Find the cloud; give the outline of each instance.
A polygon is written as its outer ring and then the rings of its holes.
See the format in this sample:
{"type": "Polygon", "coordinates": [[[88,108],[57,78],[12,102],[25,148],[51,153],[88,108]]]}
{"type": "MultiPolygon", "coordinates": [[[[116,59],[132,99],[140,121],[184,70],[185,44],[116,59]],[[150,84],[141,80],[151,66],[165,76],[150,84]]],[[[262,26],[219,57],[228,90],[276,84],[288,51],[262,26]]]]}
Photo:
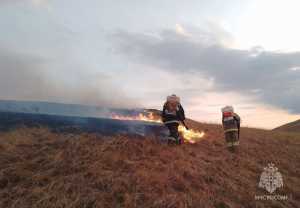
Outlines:
{"type": "MultiPolygon", "coordinates": [[[[135,107],[139,104],[135,100],[131,99],[114,83],[113,78],[101,73],[97,73],[89,74],[87,69],[69,70],[58,68],[51,61],[44,58],[35,56],[28,54],[24,54],[9,50],[0,47],[0,99],[19,100],[38,100],[55,102],[74,103],[93,105],[108,107],[135,107]]],[[[63,65],[62,61],[60,64],[63,65]]]]}
{"type": "Polygon", "coordinates": [[[30,0],[31,5],[32,5],[36,8],[41,9],[45,9],[49,12],[53,11],[52,10],[51,4],[50,4],[49,0],[30,0]]]}
{"type": "Polygon", "coordinates": [[[214,81],[214,88],[219,91],[233,91],[241,93],[244,95],[254,96],[261,101],[287,110],[294,113],[300,113],[300,98],[299,94],[300,86],[300,71],[290,69],[298,69],[300,65],[300,52],[286,53],[280,52],[266,51],[259,47],[248,50],[242,50],[229,47],[228,41],[231,36],[213,24],[209,31],[198,30],[190,31],[177,26],[176,30],[163,30],[157,35],[147,35],[139,33],[132,33],[124,31],[118,31],[111,36],[115,44],[116,51],[129,58],[134,62],[138,62],[170,71],[174,71],[184,73],[198,73],[198,75],[214,81]],[[182,30],[186,34],[194,34],[188,36],[182,34],[182,30]]]}
{"type": "Polygon", "coordinates": [[[48,4],[48,0],[31,0],[32,4],[36,5],[37,6],[44,6],[48,4]]]}
{"type": "Polygon", "coordinates": [[[39,8],[43,8],[41,7],[45,8],[50,9],[49,4],[49,0],[0,0],[0,7],[2,3],[3,4],[6,5],[11,4],[22,3],[29,4],[33,6],[39,8]]]}

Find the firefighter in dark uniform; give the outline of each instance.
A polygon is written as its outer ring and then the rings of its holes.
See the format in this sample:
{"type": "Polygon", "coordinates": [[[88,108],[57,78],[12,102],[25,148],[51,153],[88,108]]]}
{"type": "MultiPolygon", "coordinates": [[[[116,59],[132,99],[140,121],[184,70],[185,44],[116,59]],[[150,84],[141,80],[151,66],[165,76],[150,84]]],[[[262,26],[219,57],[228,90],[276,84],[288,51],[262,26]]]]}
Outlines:
{"type": "Polygon", "coordinates": [[[180,103],[180,98],[175,95],[172,95],[167,97],[167,101],[165,103],[163,107],[162,116],[162,120],[165,125],[169,130],[170,134],[170,139],[167,141],[170,143],[172,139],[176,144],[181,144],[182,140],[179,135],[178,129],[180,122],[184,121],[185,119],[185,115],[184,110],[180,103]]]}
{"type": "Polygon", "coordinates": [[[234,152],[239,145],[240,124],[240,118],[238,114],[234,113],[233,107],[231,106],[227,106],[223,108],[222,109],[222,123],[224,131],[226,143],[227,143],[227,148],[230,150],[228,151],[234,152]]]}

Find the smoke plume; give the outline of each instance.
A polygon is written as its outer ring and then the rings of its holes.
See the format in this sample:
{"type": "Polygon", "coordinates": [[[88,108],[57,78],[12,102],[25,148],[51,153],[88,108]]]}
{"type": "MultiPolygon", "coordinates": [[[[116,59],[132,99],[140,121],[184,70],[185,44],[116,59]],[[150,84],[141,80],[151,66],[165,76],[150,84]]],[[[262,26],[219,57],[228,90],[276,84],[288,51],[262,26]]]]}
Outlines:
{"type": "Polygon", "coordinates": [[[138,103],[134,100],[127,97],[118,84],[113,82],[113,78],[99,72],[95,72],[91,73],[82,67],[72,68],[73,67],[57,64],[53,64],[50,60],[43,57],[38,57],[33,55],[18,53],[4,48],[0,48],[0,61],[1,65],[0,70],[0,99],[13,100],[34,100],[55,102],[72,103],[94,105],[103,107],[124,108],[137,107],[138,103]]]}

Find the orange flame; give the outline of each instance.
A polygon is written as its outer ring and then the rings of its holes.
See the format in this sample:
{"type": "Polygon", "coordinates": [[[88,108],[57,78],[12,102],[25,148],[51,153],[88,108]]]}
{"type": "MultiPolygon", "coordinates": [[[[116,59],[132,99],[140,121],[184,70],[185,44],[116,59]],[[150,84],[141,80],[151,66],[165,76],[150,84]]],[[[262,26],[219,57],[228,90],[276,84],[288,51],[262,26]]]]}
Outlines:
{"type": "Polygon", "coordinates": [[[135,116],[127,116],[114,114],[110,117],[113,119],[122,120],[130,120],[143,121],[150,122],[161,123],[163,122],[159,119],[156,119],[152,112],[147,115],[142,114],[144,113],[139,113],[139,115],[135,116]]]}
{"type": "MultiPolygon", "coordinates": [[[[110,117],[113,119],[122,120],[132,120],[141,121],[158,123],[162,123],[161,119],[158,118],[154,116],[152,112],[148,112],[148,115],[146,115],[142,113],[136,116],[127,116],[114,114],[110,117]]],[[[203,138],[205,134],[203,131],[201,132],[191,129],[187,130],[184,126],[180,125],[178,131],[182,134],[185,141],[191,143],[195,143],[200,140],[199,139],[203,138]]]]}
{"type": "Polygon", "coordinates": [[[179,129],[179,131],[183,136],[184,140],[190,143],[195,143],[200,140],[199,139],[204,137],[205,133],[203,131],[201,132],[191,129],[187,130],[184,126],[180,125],[178,131],[179,129]]]}

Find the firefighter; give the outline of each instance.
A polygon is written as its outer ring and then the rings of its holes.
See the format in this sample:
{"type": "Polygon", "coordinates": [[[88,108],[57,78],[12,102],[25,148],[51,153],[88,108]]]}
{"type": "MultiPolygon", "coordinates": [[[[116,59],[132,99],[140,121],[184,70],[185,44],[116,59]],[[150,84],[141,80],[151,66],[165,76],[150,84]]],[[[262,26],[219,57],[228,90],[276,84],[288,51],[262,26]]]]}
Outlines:
{"type": "Polygon", "coordinates": [[[172,139],[177,144],[181,144],[182,140],[179,135],[178,129],[180,122],[184,122],[185,118],[185,115],[184,110],[180,103],[180,98],[173,94],[173,95],[167,97],[167,101],[164,104],[162,114],[162,120],[166,127],[169,129],[170,135],[168,142],[169,143],[170,143],[172,139]]]}
{"type": "Polygon", "coordinates": [[[226,143],[227,143],[227,147],[229,151],[234,152],[239,144],[240,124],[240,118],[238,114],[234,113],[234,110],[232,106],[227,106],[223,108],[222,109],[222,123],[224,131],[226,143]]]}

